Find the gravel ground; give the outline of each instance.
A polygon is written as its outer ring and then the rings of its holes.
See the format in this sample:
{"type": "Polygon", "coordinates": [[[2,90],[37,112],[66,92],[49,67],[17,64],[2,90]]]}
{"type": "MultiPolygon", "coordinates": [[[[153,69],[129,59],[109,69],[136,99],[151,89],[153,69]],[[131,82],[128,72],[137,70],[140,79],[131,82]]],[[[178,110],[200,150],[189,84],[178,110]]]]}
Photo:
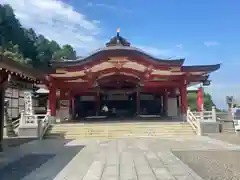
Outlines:
{"type": "Polygon", "coordinates": [[[240,135],[234,134],[211,134],[213,135],[208,135],[209,137],[219,140],[229,143],[234,144],[240,145],[240,135]]]}
{"type": "Polygon", "coordinates": [[[240,158],[240,151],[173,151],[174,155],[176,156],[191,168],[200,176],[204,179],[207,180],[240,180],[240,166],[239,162],[240,158]]]}

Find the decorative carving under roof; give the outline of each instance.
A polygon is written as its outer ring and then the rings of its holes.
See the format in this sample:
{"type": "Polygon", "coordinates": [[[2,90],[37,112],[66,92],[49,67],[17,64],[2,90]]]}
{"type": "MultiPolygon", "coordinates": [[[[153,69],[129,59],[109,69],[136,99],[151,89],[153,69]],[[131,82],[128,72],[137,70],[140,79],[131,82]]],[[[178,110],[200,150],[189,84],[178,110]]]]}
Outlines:
{"type": "Polygon", "coordinates": [[[107,48],[108,47],[113,46],[127,46],[129,47],[131,45],[126,39],[119,35],[120,31],[118,28],[117,33],[117,35],[111,39],[110,40],[110,41],[106,43],[107,48]]]}

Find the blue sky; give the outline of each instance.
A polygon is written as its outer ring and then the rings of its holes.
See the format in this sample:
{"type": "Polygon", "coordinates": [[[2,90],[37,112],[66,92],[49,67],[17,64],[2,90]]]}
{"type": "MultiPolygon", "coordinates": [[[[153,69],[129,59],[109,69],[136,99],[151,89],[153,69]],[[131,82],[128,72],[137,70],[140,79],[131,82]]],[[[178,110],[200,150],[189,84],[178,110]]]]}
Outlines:
{"type": "Polygon", "coordinates": [[[139,47],[156,56],[164,58],[171,58],[185,57],[187,65],[198,64],[210,64],[223,63],[221,68],[218,72],[211,74],[212,85],[205,90],[212,94],[214,101],[219,107],[224,107],[226,95],[233,95],[240,100],[240,81],[236,78],[239,71],[240,64],[239,57],[240,38],[239,34],[240,30],[240,0],[203,0],[199,1],[187,0],[157,0],[153,1],[139,0],[66,0],[62,1],[46,0],[26,0],[22,2],[18,0],[0,0],[0,3],[8,3],[14,7],[17,16],[23,25],[34,28],[37,32],[57,41],[61,44],[70,43],[77,49],[78,55],[83,55],[93,50],[102,46],[108,39],[116,34],[116,29],[121,27],[121,35],[128,39],[133,45],[139,47]]]}

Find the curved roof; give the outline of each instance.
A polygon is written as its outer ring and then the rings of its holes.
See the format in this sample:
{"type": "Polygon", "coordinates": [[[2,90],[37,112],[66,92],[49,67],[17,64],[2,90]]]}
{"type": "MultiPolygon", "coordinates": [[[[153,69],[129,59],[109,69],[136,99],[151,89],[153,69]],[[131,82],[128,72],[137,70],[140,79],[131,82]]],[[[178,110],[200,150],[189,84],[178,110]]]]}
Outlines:
{"type": "Polygon", "coordinates": [[[100,56],[105,54],[107,56],[124,56],[139,55],[145,57],[154,63],[166,65],[180,66],[184,63],[185,59],[174,59],[172,60],[156,58],[149,54],[148,54],[140,49],[138,48],[127,46],[111,46],[107,47],[99,49],[96,51],[85,57],[82,57],[75,60],[72,60],[62,59],[62,61],[53,61],[53,66],[61,67],[64,66],[69,66],[82,65],[88,62],[90,62],[96,59],[96,57],[100,57],[100,56]]]}
{"type": "Polygon", "coordinates": [[[53,61],[53,66],[58,67],[62,67],[80,65],[90,62],[94,60],[98,57],[105,55],[106,56],[132,56],[136,55],[144,57],[156,64],[164,65],[181,66],[184,62],[185,59],[173,59],[175,60],[157,58],[138,48],[131,46],[131,45],[126,39],[119,35],[119,31],[116,36],[111,39],[110,40],[110,41],[106,43],[106,47],[99,49],[85,57],[80,57],[75,60],[63,59],[60,61],[53,61]]]}
{"type": "Polygon", "coordinates": [[[216,64],[212,65],[208,65],[192,66],[182,66],[182,71],[184,72],[188,72],[199,71],[197,72],[203,71],[212,72],[218,70],[220,68],[221,64],[216,64]]]}

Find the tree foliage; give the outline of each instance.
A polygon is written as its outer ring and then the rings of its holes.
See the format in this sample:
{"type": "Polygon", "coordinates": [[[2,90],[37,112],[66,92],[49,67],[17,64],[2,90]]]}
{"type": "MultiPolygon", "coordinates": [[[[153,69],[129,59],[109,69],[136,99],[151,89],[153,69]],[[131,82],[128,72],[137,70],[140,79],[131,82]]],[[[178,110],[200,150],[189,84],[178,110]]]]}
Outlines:
{"type": "MultiPolygon", "coordinates": [[[[190,110],[196,111],[198,110],[197,99],[197,92],[188,92],[188,106],[192,109],[190,110]]],[[[215,105],[210,94],[205,92],[204,93],[204,98],[203,96],[204,104],[204,109],[207,110],[211,110],[213,105],[214,107],[215,105]]]]}
{"type": "Polygon", "coordinates": [[[35,67],[44,68],[49,64],[52,59],[56,59],[57,60],[63,58],[72,59],[76,59],[76,53],[71,45],[63,45],[62,47],[55,41],[49,40],[42,35],[38,35],[33,29],[27,29],[22,26],[19,21],[16,17],[12,8],[8,5],[0,5],[0,48],[0,52],[4,51],[4,55],[22,63],[31,65],[35,67]]]}

